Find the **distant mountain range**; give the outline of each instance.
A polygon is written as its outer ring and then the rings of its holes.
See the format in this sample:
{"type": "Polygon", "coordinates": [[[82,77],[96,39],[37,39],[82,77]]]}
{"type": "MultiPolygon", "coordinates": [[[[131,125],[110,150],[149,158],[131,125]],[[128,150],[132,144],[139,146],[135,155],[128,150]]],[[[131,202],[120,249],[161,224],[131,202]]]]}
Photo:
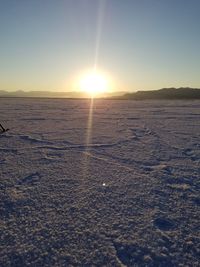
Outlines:
{"type": "Polygon", "coordinates": [[[182,88],[163,88],[158,90],[144,91],[138,91],[134,93],[129,93],[125,94],[121,97],[119,97],[119,99],[136,100],[161,99],[171,100],[176,99],[200,99],[200,89],[194,88],[184,87],[180,87],[182,88]]]}
{"type": "Polygon", "coordinates": [[[69,98],[84,97],[82,93],[70,92],[59,92],[41,91],[25,91],[21,90],[10,92],[2,90],[0,90],[0,97],[27,97],[50,98],[69,98]]]}
{"type": "MultiPolygon", "coordinates": [[[[81,92],[60,92],[42,91],[26,91],[20,90],[12,92],[9,92],[4,90],[0,90],[0,97],[29,97],[48,98],[86,98],[90,97],[85,93],[81,92]]],[[[122,91],[124,92],[120,92],[104,93],[99,96],[104,98],[107,97],[116,97],[121,96],[126,92],[122,91]]]]}
{"type": "MultiPolygon", "coordinates": [[[[164,99],[200,99],[200,89],[194,88],[184,87],[180,87],[182,88],[164,88],[157,90],[143,91],[139,91],[132,93],[125,93],[124,91],[109,93],[105,93],[99,96],[99,97],[113,99],[131,100],[164,99]]],[[[19,91],[11,92],[0,90],[0,97],[27,97],[50,98],[88,98],[88,95],[82,92],[60,92],[40,91],[30,91],[28,92],[20,90],[19,91]]]]}

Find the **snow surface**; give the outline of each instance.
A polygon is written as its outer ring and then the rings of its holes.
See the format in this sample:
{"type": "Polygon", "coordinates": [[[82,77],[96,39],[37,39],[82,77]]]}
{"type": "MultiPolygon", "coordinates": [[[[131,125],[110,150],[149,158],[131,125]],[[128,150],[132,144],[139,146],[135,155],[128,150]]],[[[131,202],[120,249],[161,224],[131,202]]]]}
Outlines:
{"type": "Polygon", "coordinates": [[[90,100],[42,99],[1,99],[0,101],[0,121],[9,131],[0,136],[0,266],[172,266],[200,266],[200,194],[200,101],[126,101],[94,100],[92,112],[90,100]]]}

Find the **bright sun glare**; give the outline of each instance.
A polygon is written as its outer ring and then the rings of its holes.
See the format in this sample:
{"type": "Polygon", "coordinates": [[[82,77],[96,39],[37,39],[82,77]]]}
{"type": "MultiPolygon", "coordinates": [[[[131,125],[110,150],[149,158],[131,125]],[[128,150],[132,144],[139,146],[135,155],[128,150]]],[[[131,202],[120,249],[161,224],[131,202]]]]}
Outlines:
{"type": "Polygon", "coordinates": [[[95,96],[99,94],[104,93],[108,91],[108,81],[105,76],[99,73],[95,72],[90,72],[83,76],[80,80],[80,90],[92,96],[95,96]]]}

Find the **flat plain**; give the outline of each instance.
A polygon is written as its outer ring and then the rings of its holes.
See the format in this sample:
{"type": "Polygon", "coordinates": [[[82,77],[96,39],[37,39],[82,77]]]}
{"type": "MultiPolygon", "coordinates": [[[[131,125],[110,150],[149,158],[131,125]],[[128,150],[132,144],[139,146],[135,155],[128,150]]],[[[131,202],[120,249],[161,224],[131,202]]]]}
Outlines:
{"type": "Polygon", "coordinates": [[[0,135],[0,266],[145,266],[199,266],[200,254],[200,140],[200,101],[143,101],[87,100],[0,98],[0,121],[9,131],[0,135]]]}

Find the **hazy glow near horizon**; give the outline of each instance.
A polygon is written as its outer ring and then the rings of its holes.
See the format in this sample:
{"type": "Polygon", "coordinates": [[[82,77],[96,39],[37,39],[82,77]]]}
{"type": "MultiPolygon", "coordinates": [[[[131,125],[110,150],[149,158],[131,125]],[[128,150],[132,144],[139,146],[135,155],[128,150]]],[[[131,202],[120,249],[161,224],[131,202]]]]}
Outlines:
{"type": "MultiPolygon", "coordinates": [[[[15,1],[0,1],[0,31],[1,35],[0,54],[0,90],[21,90],[78,91],[74,84],[74,80],[83,69],[100,69],[111,75],[113,84],[112,91],[127,91],[157,89],[164,87],[200,87],[199,71],[200,67],[200,37],[199,32],[200,18],[199,14],[200,6],[200,1],[196,0],[167,0],[147,0],[141,1],[131,0],[127,1],[117,0],[61,0],[57,1],[25,0],[15,1]]],[[[102,91],[107,80],[95,82],[90,80],[82,83],[95,83],[96,91],[102,91]]]]}

